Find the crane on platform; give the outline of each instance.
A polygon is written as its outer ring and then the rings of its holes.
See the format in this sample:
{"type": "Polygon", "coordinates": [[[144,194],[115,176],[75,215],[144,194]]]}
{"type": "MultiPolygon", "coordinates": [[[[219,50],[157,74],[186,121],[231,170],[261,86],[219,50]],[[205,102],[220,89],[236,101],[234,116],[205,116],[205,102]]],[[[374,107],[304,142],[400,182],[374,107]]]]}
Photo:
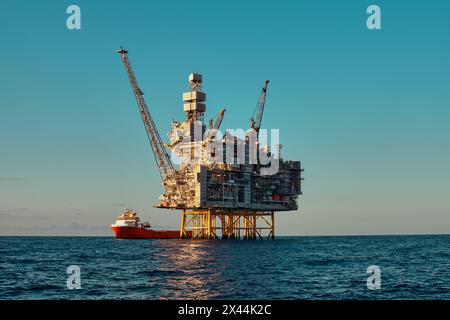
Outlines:
{"type": "Polygon", "coordinates": [[[213,126],[213,119],[210,120],[210,129],[213,129],[218,130],[223,120],[226,109],[221,109],[217,115],[213,126]]]}
{"type": "Polygon", "coordinates": [[[115,51],[120,54],[123,63],[129,78],[143,122],[149,139],[152,150],[154,154],[158,169],[165,188],[167,189],[167,184],[176,185],[177,183],[175,170],[168,153],[163,143],[156,126],[145,101],[143,93],[139,87],[128,58],[128,51],[122,48],[115,51]]]}
{"type": "Polygon", "coordinates": [[[263,87],[254,113],[254,117],[251,118],[251,125],[250,123],[251,128],[255,130],[256,132],[256,139],[258,139],[259,133],[259,131],[261,127],[262,117],[263,115],[266,98],[267,88],[270,81],[266,80],[263,87]]]}
{"type": "MultiPolygon", "coordinates": [[[[209,129],[211,129],[212,130],[209,138],[209,142],[214,141],[215,138],[218,131],[223,120],[226,109],[222,108],[217,115],[213,125],[213,119],[210,119],[209,124],[209,129]]],[[[203,144],[205,146],[208,142],[208,140],[205,140],[203,144]]],[[[215,154],[215,148],[213,152],[212,154],[215,154]]]]}

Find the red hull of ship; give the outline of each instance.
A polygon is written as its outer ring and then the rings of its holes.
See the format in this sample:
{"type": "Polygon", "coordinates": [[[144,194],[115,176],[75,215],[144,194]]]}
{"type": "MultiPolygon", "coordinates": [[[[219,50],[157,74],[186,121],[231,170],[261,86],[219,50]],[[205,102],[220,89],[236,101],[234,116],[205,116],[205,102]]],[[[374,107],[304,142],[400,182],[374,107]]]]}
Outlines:
{"type": "MultiPolygon", "coordinates": [[[[111,228],[115,235],[117,239],[173,239],[180,238],[180,232],[173,230],[153,230],[140,227],[129,227],[121,226],[123,227],[112,226],[111,228]]],[[[190,232],[186,235],[190,238],[191,234],[190,232]]]]}

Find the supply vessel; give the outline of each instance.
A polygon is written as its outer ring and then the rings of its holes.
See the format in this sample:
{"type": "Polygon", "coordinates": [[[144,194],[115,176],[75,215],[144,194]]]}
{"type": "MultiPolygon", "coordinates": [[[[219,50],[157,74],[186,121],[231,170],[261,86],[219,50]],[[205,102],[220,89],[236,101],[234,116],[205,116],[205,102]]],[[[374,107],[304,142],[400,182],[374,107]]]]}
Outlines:
{"type": "Polygon", "coordinates": [[[128,208],[117,217],[115,223],[110,226],[115,235],[116,239],[174,239],[180,237],[180,231],[176,230],[153,230],[148,222],[141,222],[139,217],[136,212],[128,208]]]}

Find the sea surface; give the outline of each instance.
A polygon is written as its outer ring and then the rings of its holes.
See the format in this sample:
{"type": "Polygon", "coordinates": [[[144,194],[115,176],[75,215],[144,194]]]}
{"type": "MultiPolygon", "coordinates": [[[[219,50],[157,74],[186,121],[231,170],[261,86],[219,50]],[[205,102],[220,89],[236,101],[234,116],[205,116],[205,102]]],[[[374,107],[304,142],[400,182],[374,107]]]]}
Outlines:
{"type": "Polygon", "coordinates": [[[280,237],[275,240],[215,240],[211,241],[169,240],[116,240],[106,237],[0,237],[0,299],[450,299],[450,235],[437,236],[360,236],[338,237],[280,237]],[[367,268],[374,265],[380,268],[380,289],[370,291],[367,286],[367,268]],[[67,269],[71,264],[80,267],[80,289],[67,289],[68,276],[67,269]]]}

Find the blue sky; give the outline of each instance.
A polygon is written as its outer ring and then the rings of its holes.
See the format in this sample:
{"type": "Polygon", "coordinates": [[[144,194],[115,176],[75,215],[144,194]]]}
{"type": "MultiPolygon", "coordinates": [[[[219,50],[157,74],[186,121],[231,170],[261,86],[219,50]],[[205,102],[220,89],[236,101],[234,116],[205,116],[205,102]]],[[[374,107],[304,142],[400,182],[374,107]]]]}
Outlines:
{"type": "Polygon", "coordinates": [[[299,212],[277,214],[277,233],[295,235],[341,234],[450,233],[449,169],[450,157],[450,3],[446,1],[199,1],[194,3],[185,1],[46,1],[41,3],[17,0],[3,1],[0,13],[0,66],[0,234],[110,234],[106,227],[125,205],[133,208],[156,227],[178,227],[180,214],[152,208],[162,190],[159,177],[123,66],[115,51],[121,44],[130,51],[130,59],[162,136],[166,137],[171,118],[183,119],[181,93],[187,88],[187,75],[192,72],[202,73],[207,94],[207,118],[214,116],[224,106],[227,110],[222,128],[247,128],[264,80],[271,79],[263,123],[265,128],[279,128],[284,158],[302,161],[306,170],[299,212]],[[371,4],[380,5],[382,13],[382,30],[371,31],[366,28],[366,8],[371,4]],[[70,31],[66,28],[66,7],[74,3],[81,7],[82,29],[70,31]]]}

